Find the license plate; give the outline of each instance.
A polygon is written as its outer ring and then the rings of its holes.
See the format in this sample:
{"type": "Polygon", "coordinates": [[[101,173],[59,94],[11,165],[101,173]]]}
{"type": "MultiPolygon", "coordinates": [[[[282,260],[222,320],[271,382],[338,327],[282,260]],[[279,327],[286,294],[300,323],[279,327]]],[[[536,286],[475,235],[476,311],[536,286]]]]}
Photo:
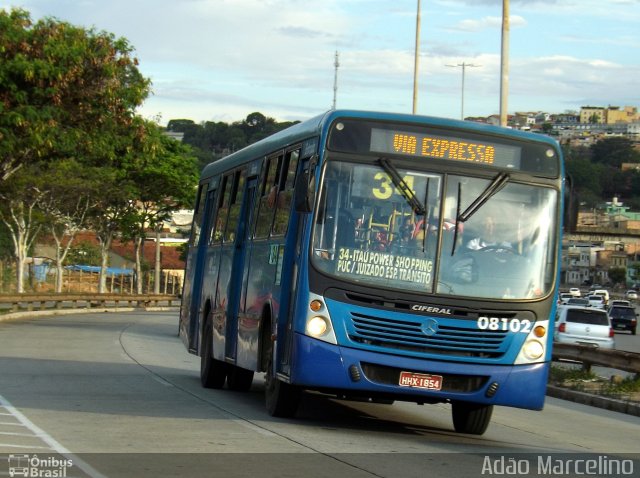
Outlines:
{"type": "Polygon", "coordinates": [[[441,390],[443,380],[442,376],[436,375],[421,374],[403,371],[400,373],[399,384],[400,386],[433,390],[441,390]]]}

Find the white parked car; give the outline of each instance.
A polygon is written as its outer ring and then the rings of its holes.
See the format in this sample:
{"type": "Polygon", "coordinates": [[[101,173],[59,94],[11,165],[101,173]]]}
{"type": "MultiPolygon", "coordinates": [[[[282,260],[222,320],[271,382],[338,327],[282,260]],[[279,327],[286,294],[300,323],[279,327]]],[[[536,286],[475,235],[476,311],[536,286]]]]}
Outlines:
{"type": "Polygon", "coordinates": [[[605,306],[608,304],[610,297],[609,292],[605,289],[599,289],[595,290],[590,294],[595,295],[599,295],[603,296],[604,300],[605,306]]]}
{"type": "Polygon", "coordinates": [[[558,303],[561,304],[565,304],[572,298],[574,298],[574,296],[569,293],[560,293],[558,299],[558,303]]]}
{"type": "Polygon", "coordinates": [[[589,300],[585,297],[581,297],[579,298],[575,297],[573,298],[568,300],[566,304],[567,305],[573,305],[578,306],[589,307],[590,305],[589,300]]]}
{"type": "Polygon", "coordinates": [[[577,297],[581,297],[581,292],[579,288],[575,287],[569,289],[569,292],[572,296],[577,297]]]}
{"type": "Polygon", "coordinates": [[[613,349],[615,345],[614,337],[614,333],[609,316],[605,311],[591,307],[567,306],[559,307],[556,317],[554,336],[554,341],[558,343],[565,343],[595,347],[606,349],[613,349]]]}
{"type": "Polygon", "coordinates": [[[628,300],[636,300],[638,299],[638,295],[636,291],[634,290],[628,290],[625,295],[628,300]]]}

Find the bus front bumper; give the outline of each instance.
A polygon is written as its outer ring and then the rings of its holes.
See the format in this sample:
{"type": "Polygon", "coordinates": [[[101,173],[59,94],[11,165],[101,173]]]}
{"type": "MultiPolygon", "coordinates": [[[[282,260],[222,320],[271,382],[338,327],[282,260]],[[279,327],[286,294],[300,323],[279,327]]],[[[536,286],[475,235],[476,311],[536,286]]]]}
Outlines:
{"type": "Polygon", "coordinates": [[[307,388],[345,396],[393,399],[403,401],[413,401],[426,403],[458,400],[471,402],[538,410],[543,409],[549,366],[548,362],[528,365],[511,365],[473,364],[461,362],[429,360],[375,352],[339,346],[320,341],[301,334],[295,334],[292,365],[290,377],[291,383],[307,388]],[[423,388],[439,382],[440,390],[423,388]],[[400,385],[402,373],[404,385],[400,385]]]}

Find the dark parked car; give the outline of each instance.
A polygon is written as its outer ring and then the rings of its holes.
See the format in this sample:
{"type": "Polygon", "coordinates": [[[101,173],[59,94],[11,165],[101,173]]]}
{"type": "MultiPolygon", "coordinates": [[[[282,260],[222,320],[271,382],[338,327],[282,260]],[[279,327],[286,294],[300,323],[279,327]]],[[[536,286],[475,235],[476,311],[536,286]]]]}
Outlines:
{"type": "Polygon", "coordinates": [[[636,335],[637,319],[637,314],[634,307],[618,306],[613,306],[608,312],[613,328],[617,330],[629,330],[631,334],[636,335]]]}

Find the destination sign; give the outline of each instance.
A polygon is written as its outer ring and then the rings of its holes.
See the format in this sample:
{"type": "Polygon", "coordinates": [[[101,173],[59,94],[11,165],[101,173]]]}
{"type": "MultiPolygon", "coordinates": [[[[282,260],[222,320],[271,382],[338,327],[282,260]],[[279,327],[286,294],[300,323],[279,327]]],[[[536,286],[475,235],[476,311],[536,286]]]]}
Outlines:
{"type": "Polygon", "coordinates": [[[520,162],[521,148],[517,147],[483,141],[473,141],[469,139],[447,136],[441,136],[386,129],[372,128],[370,150],[374,152],[400,154],[419,157],[450,160],[459,162],[480,164],[512,169],[520,169],[520,162]]]}
{"type": "Polygon", "coordinates": [[[370,277],[382,279],[403,281],[430,285],[432,281],[433,260],[373,251],[365,251],[349,248],[338,248],[339,255],[336,264],[336,273],[370,277]]]}

